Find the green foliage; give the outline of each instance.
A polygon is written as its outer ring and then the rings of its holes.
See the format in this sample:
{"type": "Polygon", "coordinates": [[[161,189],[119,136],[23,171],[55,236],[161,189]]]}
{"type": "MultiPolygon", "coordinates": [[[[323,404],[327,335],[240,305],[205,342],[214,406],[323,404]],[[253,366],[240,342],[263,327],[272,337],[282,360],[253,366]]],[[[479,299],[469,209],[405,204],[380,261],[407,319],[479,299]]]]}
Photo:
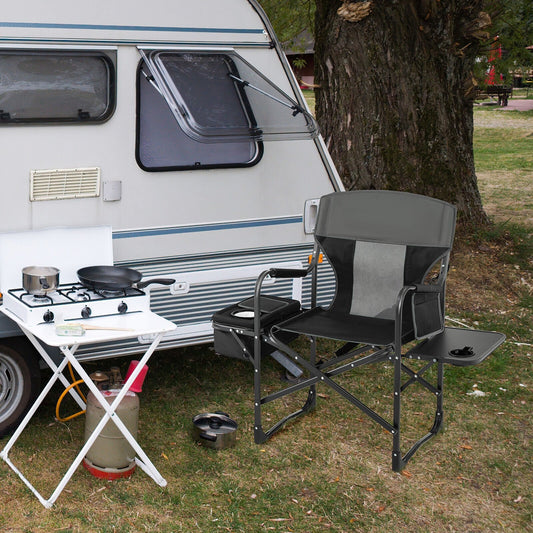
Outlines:
{"type": "Polygon", "coordinates": [[[510,71],[520,71],[524,74],[533,67],[533,50],[528,50],[527,46],[533,45],[533,2],[529,0],[486,0],[485,7],[492,20],[492,25],[489,29],[491,37],[486,44],[486,57],[479,66],[486,69],[488,65],[488,57],[495,38],[502,48],[502,57],[497,59],[491,64],[495,65],[497,80],[502,75],[505,83],[511,83],[510,71]]]}
{"type": "Polygon", "coordinates": [[[280,41],[292,48],[302,46],[301,39],[298,38],[303,32],[313,34],[315,7],[315,0],[259,0],[260,5],[264,9],[268,16],[280,41]]]}
{"type": "Polygon", "coordinates": [[[296,69],[300,69],[304,68],[307,64],[307,61],[304,59],[306,58],[297,58],[293,60],[293,64],[296,69]]]}

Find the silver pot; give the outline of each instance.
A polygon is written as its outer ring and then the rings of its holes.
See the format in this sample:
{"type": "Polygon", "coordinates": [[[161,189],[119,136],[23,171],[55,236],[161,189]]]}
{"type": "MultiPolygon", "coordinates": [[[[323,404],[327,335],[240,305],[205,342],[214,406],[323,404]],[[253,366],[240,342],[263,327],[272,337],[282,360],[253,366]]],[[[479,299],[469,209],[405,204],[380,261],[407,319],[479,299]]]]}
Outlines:
{"type": "Polygon", "coordinates": [[[193,419],[193,438],[198,442],[204,446],[218,450],[234,446],[236,441],[236,437],[237,423],[233,420],[225,413],[217,412],[213,413],[205,413],[197,415],[193,419]]]}
{"type": "Polygon", "coordinates": [[[55,267],[39,266],[30,266],[22,268],[22,280],[23,288],[30,294],[37,296],[43,296],[51,292],[55,291],[59,283],[59,269],[55,267]]]}

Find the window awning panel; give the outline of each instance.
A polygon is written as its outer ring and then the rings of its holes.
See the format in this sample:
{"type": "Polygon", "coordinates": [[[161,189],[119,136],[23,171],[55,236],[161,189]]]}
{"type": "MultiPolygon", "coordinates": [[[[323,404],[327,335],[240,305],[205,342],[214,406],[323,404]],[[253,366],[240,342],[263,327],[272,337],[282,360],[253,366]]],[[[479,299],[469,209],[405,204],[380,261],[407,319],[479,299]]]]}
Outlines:
{"type": "Polygon", "coordinates": [[[302,107],[233,50],[215,51],[141,50],[141,54],[149,68],[155,84],[167,102],[180,126],[188,136],[199,142],[232,142],[243,140],[309,139],[318,136],[318,125],[307,110],[302,107]]]}

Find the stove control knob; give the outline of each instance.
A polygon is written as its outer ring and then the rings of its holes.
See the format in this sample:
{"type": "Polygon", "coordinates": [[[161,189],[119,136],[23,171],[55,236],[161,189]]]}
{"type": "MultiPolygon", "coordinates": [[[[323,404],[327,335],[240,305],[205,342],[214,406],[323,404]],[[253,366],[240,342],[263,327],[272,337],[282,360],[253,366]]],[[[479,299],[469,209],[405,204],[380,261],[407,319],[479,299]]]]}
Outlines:
{"type": "Polygon", "coordinates": [[[118,312],[121,314],[123,314],[127,312],[128,307],[126,303],[125,302],[121,302],[118,307],[118,312]]]}
{"type": "Polygon", "coordinates": [[[92,312],[91,309],[87,306],[86,306],[81,310],[81,314],[82,318],[89,318],[92,312]]]}
{"type": "Polygon", "coordinates": [[[43,318],[43,320],[47,323],[52,322],[54,319],[54,314],[52,311],[48,310],[44,313],[43,318]]]}

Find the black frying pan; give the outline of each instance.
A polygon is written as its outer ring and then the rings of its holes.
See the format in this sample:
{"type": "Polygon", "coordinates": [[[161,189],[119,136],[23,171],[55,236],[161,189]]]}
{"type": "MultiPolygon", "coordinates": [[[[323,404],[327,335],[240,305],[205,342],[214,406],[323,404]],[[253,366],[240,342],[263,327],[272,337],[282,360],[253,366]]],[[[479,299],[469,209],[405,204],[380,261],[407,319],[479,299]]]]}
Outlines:
{"type": "Polygon", "coordinates": [[[175,283],[175,279],[165,278],[157,278],[151,279],[141,282],[142,274],[136,270],[124,267],[110,266],[91,266],[79,269],[77,273],[79,281],[86,287],[95,290],[107,290],[114,291],[132,288],[142,289],[147,286],[155,283],[165,285],[170,285],[175,283]]]}

